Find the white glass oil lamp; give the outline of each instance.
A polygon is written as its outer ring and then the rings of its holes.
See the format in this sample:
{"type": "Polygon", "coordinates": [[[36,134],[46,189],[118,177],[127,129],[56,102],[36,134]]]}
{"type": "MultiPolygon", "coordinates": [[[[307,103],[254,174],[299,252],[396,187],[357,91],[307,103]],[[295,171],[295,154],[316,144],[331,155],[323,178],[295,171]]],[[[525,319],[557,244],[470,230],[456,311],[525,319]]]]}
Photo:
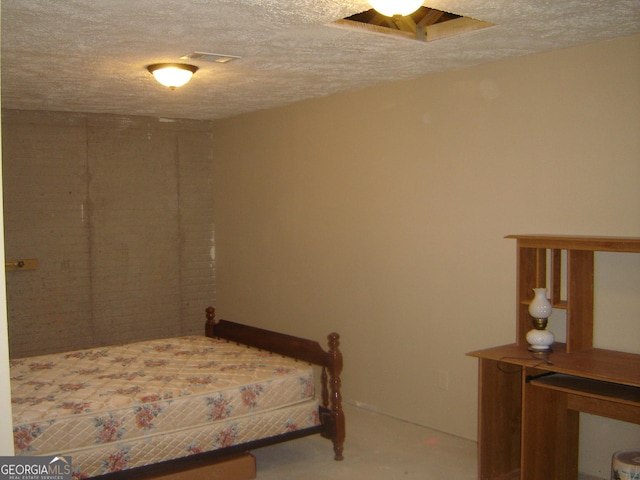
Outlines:
{"type": "Polygon", "coordinates": [[[529,350],[533,352],[542,353],[551,352],[551,346],[554,342],[554,335],[546,329],[549,317],[552,311],[552,306],[546,295],[546,288],[534,288],[534,297],[528,308],[529,313],[533,320],[533,329],[526,334],[526,340],[530,345],[529,350]]]}

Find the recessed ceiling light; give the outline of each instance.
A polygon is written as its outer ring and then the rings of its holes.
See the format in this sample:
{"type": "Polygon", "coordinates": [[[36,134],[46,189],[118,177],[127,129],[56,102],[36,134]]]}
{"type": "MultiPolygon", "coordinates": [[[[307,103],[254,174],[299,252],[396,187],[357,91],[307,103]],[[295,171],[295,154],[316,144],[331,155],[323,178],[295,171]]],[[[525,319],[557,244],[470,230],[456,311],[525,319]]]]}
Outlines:
{"type": "Polygon", "coordinates": [[[495,25],[491,23],[462,16],[456,14],[422,6],[416,11],[406,16],[400,16],[388,17],[373,9],[358,13],[346,18],[334,21],[329,25],[341,28],[345,28],[378,35],[389,35],[394,38],[430,42],[473,32],[495,25]]]}
{"type": "Polygon", "coordinates": [[[377,11],[382,14],[389,17],[400,16],[405,16],[414,12],[422,6],[423,0],[369,0],[370,5],[377,11]]]}

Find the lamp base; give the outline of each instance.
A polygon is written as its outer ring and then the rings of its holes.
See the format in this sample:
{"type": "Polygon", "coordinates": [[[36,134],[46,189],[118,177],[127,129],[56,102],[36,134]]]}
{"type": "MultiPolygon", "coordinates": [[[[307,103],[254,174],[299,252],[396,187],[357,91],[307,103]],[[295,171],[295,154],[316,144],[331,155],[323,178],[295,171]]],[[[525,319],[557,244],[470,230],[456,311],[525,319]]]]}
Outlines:
{"type": "Polygon", "coordinates": [[[551,346],[554,342],[554,335],[550,331],[546,330],[532,329],[527,333],[526,338],[527,342],[530,344],[529,351],[536,352],[547,352],[551,351],[551,346]]]}
{"type": "Polygon", "coordinates": [[[551,353],[553,350],[551,346],[543,347],[536,347],[531,345],[528,347],[528,351],[533,352],[531,353],[544,354],[551,353]]]}

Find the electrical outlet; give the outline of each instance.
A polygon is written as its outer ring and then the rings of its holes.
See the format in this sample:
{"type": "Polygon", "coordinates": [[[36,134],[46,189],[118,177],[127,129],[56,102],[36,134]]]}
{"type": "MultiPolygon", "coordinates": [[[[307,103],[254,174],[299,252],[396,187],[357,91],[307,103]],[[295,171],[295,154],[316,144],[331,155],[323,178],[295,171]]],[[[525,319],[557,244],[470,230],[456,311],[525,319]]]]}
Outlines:
{"type": "Polygon", "coordinates": [[[449,373],[445,371],[439,371],[438,374],[438,387],[444,391],[448,391],[449,389],[449,373]]]}

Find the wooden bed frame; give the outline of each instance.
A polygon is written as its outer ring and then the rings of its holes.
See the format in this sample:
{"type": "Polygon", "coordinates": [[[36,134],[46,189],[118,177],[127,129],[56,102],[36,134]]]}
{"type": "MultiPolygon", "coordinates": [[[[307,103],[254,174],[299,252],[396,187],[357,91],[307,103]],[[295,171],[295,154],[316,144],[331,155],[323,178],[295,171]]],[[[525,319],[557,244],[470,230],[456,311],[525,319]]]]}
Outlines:
{"type": "Polygon", "coordinates": [[[106,480],[145,480],[169,473],[189,470],[195,466],[220,461],[231,456],[258,448],[318,433],[333,441],[334,460],[343,460],[343,448],[345,437],[345,415],[342,407],[341,384],[340,376],[343,366],[342,354],[339,349],[339,334],[331,333],[328,337],[328,351],[323,350],[318,342],[224,320],[215,321],[215,308],[207,307],[206,314],[205,334],[209,337],[215,337],[290,357],[322,367],[321,388],[320,425],[287,433],[168,461],[93,477],[106,480]]]}

